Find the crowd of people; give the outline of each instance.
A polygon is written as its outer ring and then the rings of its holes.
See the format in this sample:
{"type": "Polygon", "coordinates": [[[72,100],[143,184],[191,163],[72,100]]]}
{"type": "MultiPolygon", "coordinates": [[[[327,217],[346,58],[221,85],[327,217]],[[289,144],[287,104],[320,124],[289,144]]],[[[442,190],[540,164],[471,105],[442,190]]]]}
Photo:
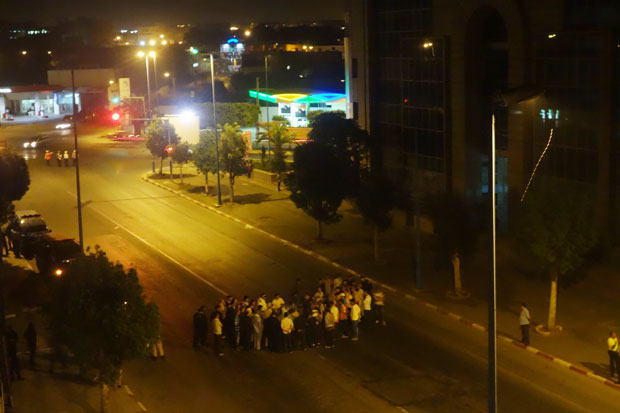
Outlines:
{"type": "Polygon", "coordinates": [[[352,277],[348,279],[324,277],[313,294],[301,292],[301,280],[297,278],[289,300],[285,300],[278,292],[269,301],[265,293],[255,299],[245,296],[241,299],[230,296],[223,298],[214,306],[209,314],[206,306],[201,306],[193,316],[194,335],[193,344],[195,348],[206,347],[210,328],[212,333],[214,353],[219,356],[223,355],[225,345],[235,350],[268,350],[274,352],[288,352],[323,346],[328,349],[333,348],[335,339],[349,339],[356,342],[359,338],[360,326],[366,327],[371,324],[386,326],[383,314],[385,299],[384,292],[379,288],[375,288],[368,279],[362,278],[358,281],[352,277]]]}

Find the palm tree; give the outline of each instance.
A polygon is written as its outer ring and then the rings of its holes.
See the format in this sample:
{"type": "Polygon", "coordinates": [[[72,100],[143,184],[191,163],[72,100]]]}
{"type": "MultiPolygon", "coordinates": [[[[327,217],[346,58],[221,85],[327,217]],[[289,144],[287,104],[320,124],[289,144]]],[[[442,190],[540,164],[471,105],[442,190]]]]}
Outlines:
{"type": "Polygon", "coordinates": [[[259,133],[257,141],[259,143],[267,140],[271,145],[273,149],[272,172],[281,173],[286,170],[284,146],[293,142],[295,138],[294,134],[290,132],[286,123],[280,122],[272,122],[267,125],[266,131],[259,133]]]}

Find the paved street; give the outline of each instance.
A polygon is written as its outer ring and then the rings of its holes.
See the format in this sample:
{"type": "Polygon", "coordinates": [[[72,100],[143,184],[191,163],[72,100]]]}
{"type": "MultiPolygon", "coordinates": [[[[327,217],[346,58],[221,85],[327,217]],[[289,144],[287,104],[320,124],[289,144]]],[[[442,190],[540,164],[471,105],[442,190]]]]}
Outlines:
{"type": "MultiPolygon", "coordinates": [[[[124,381],[149,411],[161,412],[322,411],[470,411],[486,411],[486,336],[446,317],[391,295],[387,296],[387,327],[373,326],[361,332],[360,342],[338,341],[334,350],[314,350],[284,354],[227,351],[220,359],[207,352],[196,352],[191,346],[191,316],[201,303],[211,307],[224,292],[238,296],[279,293],[288,298],[296,277],[300,277],[305,290],[314,291],[318,278],[334,272],[334,268],[141,180],[140,176],[152,161],[143,143],[114,143],[98,137],[103,131],[89,129],[90,134],[81,137],[81,173],[85,244],[102,246],[116,261],[136,266],[147,293],[160,305],[166,361],[138,360],[125,368],[124,381]]],[[[499,401],[501,412],[546,411],[615,411],[620,403],[620,392],[501,341],[498,345],[500,370],[499,401]]],[[[45,166],[40,149],[29,159],[32,187],[17,208],[39,210],[53,230],[77,237],[75,175],[72,167],[45,166]]],[[[51,150],[72,150],[70,134],[49,142],[51,150]]],[[[22,129],[13,129],[6,140],[20,141],[22,129]]]]}

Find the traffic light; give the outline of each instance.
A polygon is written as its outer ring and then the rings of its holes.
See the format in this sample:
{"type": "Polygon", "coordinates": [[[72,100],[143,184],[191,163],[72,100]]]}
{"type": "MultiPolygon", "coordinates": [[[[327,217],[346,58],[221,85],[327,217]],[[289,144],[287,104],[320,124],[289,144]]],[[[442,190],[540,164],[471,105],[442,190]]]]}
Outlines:
{"type": "Polygon", "coordinates": [[[120,102],[120,98],[117,96],[116,96],[112,98],[112,103],[117,104],[121,103],[120,102]]]}
{"type": "Polygon", "coordinates": [[[169,156],[173,151],[174,150],[173,146],[170,146],[170,145],[165,148],[167,149],[165,149],[169,156]]]}
{"type": "Polygon", "coordinates": [[[120,117],[120,114],[117,112],[113,112],[111,118],[112,116],[112,120],[116,122],[119,121],[120,117]]]}

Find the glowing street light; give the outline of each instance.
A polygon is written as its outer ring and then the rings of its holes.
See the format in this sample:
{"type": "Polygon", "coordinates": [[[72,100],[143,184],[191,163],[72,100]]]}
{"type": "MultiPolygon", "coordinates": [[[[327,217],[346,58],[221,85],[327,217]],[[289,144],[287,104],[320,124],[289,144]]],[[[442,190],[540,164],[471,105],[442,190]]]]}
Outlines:
{"type": "Polygon", "coordinates": [[[149,44],[152,46],[156,45],[156,41],[155,40],[151,40],[150,39],[149,44]]]}
{"type": "Polygon", "coordinates": [[[168,41],[164,40],[162,40],[161,43],[161,45],[166,46],[168,43],[168,41]]]}
{"type": "Polygon", "coordinates": [[[245,37],[250,37],[251,35],[251,31],[249,30],[245,30],[244,33],[245,37]]]}
{"type": "Polygon", "coordinates": [[[25,50],[24,50],[20,53],[23,55],[27,55],[28,52],[25,50]]]}
{"type": "Polygon", "coordinates": [[[114,80],[109,80],[109,84],[111,85],[114,84],[114,80]]]}
{"type": "Polygon", "coordinates": [[[146,44],[147,43],[143,40],[142,39],[139,43],[140,46],[145,46],[146,44]]]}
{"type": "Polygon", "coordinates": [[[165,78],[169,78],[170,77],[170,73],[169,72],[165,72],[164,75],[165,78]]]}

